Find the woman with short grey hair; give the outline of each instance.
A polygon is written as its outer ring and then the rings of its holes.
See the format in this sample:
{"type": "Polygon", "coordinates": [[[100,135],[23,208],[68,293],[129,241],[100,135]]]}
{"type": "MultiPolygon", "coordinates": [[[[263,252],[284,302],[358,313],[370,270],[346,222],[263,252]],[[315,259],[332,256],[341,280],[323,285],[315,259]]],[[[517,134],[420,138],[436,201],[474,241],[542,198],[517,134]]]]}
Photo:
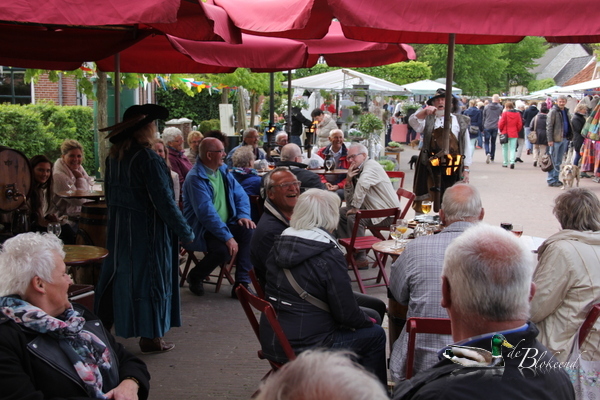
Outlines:
{"type": "MultiPolygon", "coordinates": [[[[182,187],[186,176],[193,166],[192,164],[184,153],[183,146],[183,136],[181,130],[175,127],[168,127],[163,130],[162,139],[167,144],[168,156],[171,166],[170,165],[171,170],[178,174],[180,187],[182,187]]],[[[179,201],[182,199],[176,199],[179,201]]]]}
{"type": "MultiPolygon", "coordinates": [[[[535,295],[531,303],[531,320],[536,323],[540,331],[539,340],[548,347],[558,360],[563,362],[568,360],[579,329],[592,305],[600,302],[600,269],[598,265],[600,258],[600,201],[595,193],[583,188],[575,188],[561,194],[555,199],[554,214],[561,226],[562,230],[548,238],[538,249],[538,262],[533,279],[537,288],[535,295]]],[[[585,360],[597,360],[600,343],[600,331],[592,330],[581,347],[581,357],[585,360]]]]}
{"type": "MultiPolygon", "coordinates": [[[[266,262],[267,272],[265,289],[267,298],[275,308],[279,321],[295,352],[299,353],[305,350],[318,347],[349,350],[357,353],[359,362],[385,385],[387,381],[385,358],[386,333],[358,305],[352,289],[346,261],[342,251],[331,233],[338,225],[340,200],[335,193],[318,189],[309,189],[299,197],[288,228],[276,240],[266,262]],[[311,296],[299,296],[304,291],[311,296]]],[[[263,352],[268,359],[283,363],[287,360],[267,321],[261,319],[261,341],[263,352]]]]}
{"type": "MultiPolygon", "coordinates": [[[[262,179],[258,174],[257,170],[253,168],[255,157],[254,152],[251,146],[241,146],[235,152],[232,157],[233,163],[233,167],[232,174],[236,180],[240,183],[244,190],[249,196],[254,195],[260,195],[260,191],[262,179]]],[[[257,224],[260,217],[256,204],[251,203],[251,212],[252,220],[257,224]]]]}

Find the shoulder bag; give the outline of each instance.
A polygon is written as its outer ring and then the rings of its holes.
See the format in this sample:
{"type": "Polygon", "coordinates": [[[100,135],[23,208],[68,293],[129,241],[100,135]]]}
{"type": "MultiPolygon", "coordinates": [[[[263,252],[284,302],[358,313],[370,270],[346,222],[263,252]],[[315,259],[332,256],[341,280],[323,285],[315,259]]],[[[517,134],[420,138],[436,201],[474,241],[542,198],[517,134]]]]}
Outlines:
{"type": "Polygon", "coordinates": [[[537,129],[536,131],[538,115],[537,114],[534,118],[534,125],[527,137],[530,143],[535,144],[537,143],[537,138],[538,140],[537,133],[537,129]]]}
{"type": "Polygon", "coordinates": [[[508,135],[505,133],[501,133],[498,135],[500,144],[507,144],[508,142],[508,135]]]}
{"type": "MultiPolygon", "coordinates": [[[[551,154],[545,154],[541,157],[539,165],[543,172],[547,172],[551,171],[554,167],[551,156],[551,154]]],[[[550,151],[552,150],[551,148],[550,151]]]]}

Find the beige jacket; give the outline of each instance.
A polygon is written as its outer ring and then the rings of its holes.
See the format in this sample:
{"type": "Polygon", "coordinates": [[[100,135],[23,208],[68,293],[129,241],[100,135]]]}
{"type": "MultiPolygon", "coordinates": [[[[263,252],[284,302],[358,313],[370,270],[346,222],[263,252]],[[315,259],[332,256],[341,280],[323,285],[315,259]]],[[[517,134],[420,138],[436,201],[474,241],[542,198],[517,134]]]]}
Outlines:
{"type": "MultiPolygon", "coordinates": [[[[349,180],[344,187],[345,193],[345,199],[348,206],[359,209],[372,210],[392,208],[400,207],[400,203],[397,195],[393,188],[390,179],[381,165],[376,160],[368,159],[363,164],[355,185],[349,180]]],[[[373,224],[377,224],[385,218],[372,219],[373,224]]]]}
{"type": "MultiPolygon", "coordinates": [[[[570,230],[563,230],[549,237],[538,249],[538,263],[533,279],[536,284],[536,293],[531,303],[531,320],[536,323],[540,331],[538,339],[552,351],[560,362],[567,361],[579,329],[592,305],[600,302],[600,232],[582,232],[570,230]]],[[[600,325],[598,321],[581,348],[583,360],[600,360],[600,333],[598,329],[600,325]]]]}
{"type": "Polygon", "coordinates": [[[89,190],[88,175],[82,166],[79,167],[83,177],[76,179],[61,157],[55,161],[53,172],[53,190],[55,194],[55,201],[59,215],[78,216],[81,212],[81,206],[91,200],[81,199],[67,199],[56,196],[56,193],[61,192],[65,192],[69,190],[69,182],[73,185],[71,189],[74,190],[89,190]]]}
{"type": "Polygon", "coordinates": [[[318,143],[318,147],[321,148],[326,146],[330,144],[329,137],[331,130],[338,128],[336,123],[330,115],[325,114],[322,122],[318,126],[317,131],[318,143]]]}

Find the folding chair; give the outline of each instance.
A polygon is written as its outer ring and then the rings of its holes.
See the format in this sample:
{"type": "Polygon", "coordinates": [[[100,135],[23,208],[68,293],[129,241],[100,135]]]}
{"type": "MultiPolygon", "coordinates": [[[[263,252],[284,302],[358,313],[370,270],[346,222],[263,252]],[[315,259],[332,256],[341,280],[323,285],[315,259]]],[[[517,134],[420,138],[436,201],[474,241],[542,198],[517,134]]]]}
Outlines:
{"type": "Polygon", "coordinates": [[[386,171],[386,175],[387,174],[389,178],[398,178],[400,179],[400,183],[399,188],[403,188],[405,177],[405,172],[401,171],[386,171]]]}
{"type": "MultiPolygon", "coordinates": [[[[220,271],[218,275],[211,274],[209,277],[216,277],[217,279],[215,292],[218,293],[219,292],[224,278],[226,278],[231,285],[234,285],[235,281],[231,273],[234,266],[237,257],[232,257],[229,262],[223,263],[220,267],[220,271]]],[[[193,252],[188,252],[183,248],[180,254],[183,255],[188,254],[188,257],[184,267],[183,271],[180,270],[180,277],[181,277],[179,286],[183,287],[187,277],[192,261],[196,266],[199,261],[196,257],[193,252]]],[[[212,284],[216,284],[210,281],[205,281],[204,283],[212,284]]]]}
{"type": "MultiPolygon", "coordinates": [[[[275,311],[273,307],[269,302],[254,295],[243,286],[241,285],[236,288],[237,296],[260,344],[260,326],[259,321],[253,310],[253,308],[264,314],[280,344],[283,349],[286,356],[290,361],[295,359],[296,355],[291,346],[277,319],[275,311]]],[[[271,369],[263,378],[263,380],[271,374],[281,368],[283,364],[266,358],[261,350],[258,350],[258,358],[265,359],[270,363],[271,369]]]]}
{"type": "Polygon", "coordinates": [[[416,196],[415,194],[405,189],[401,188],[399,188],[396,193],[401,204],[402,204],[402,200],[403,198],[407,199],[407,202],[401,212],[399,218],[403,220],[410,209],[413,203],[416,196]]]}
{"type": "Polygon", "coordinates": [[[409,335],[407,356],[406,379],[410,379],[413,375],[413,370],[414,364],[416,335],[417,333],[440,334],[451,334],[451,326],[450,319],[438,318],[419,318],[413,317],[408,319],[406,326],[406,330],[409,335]]]}
{"type": "Polygon", "coordinates": [[[357,212],[351,238],[343,238],[339,239],[339,243],[346,248],[346,258],[349,265],[355,273],[357,283],[362,294],[364,294],[366,288],[382,286],[389,286],[388,278],[385,269],[385,265],[381,261],[381,257],[376,257],[375,265],[377,265],[379,269],[377,277],[369,278],[361,278],[360,273],[353,256],[359,252],[371,250],[373,244],[382,241],[380,232],[379,237],[375,236],[369,236],[357,237],[359,226],[362,219],[384,218],[393,217],[394,222],[398,218],[399,212],[399,208],[390,208],[379,210],[361,210],[357,212]],[[376,283],[371,285],[366,285],[362,282],[376,279],[376,283]],[[381,283],[382,278],[384,282],[381,283]]]}
{"type": "Polygon", "coordinates": [[[593,328],[596,321],[600,315],[600,303],[599,303],[592,306],[585,319],[579,331],[578,338],[579,343],[579,347],[581,347],[589,334],[593,328]]]}
{"type": "Polygon", "coordinates": [[[249,276],[256,293],[259,298],[264,299],[265,299],[265,294],[263,289],[258,279],[255,271],[253,267],[249,272],[249,276]]]}

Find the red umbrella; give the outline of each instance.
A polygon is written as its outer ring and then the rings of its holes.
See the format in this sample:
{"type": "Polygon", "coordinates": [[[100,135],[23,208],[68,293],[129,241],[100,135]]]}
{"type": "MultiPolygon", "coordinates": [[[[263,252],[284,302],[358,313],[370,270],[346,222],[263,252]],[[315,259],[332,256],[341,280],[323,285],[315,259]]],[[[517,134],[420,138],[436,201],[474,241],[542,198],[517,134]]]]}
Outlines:
{"type": "Polygon", "coordinates": [[[2,12],[0,23],[0,39],[3,43],[0,55],[0,65],[7,65],[32,68],[73,70],[77,68],[82,62],[103,59],[124,49],[145,38],[151,33],[168,33],[196,40],[224,40],[236,43],[241,41],[240,31],[234,27],[223,9],[213,5],[182,0],[155,0],[83,1],[51,0],[44,2],[25,0],[17,2],[10,0],[0,0],[0,8],[2,12]]]}

